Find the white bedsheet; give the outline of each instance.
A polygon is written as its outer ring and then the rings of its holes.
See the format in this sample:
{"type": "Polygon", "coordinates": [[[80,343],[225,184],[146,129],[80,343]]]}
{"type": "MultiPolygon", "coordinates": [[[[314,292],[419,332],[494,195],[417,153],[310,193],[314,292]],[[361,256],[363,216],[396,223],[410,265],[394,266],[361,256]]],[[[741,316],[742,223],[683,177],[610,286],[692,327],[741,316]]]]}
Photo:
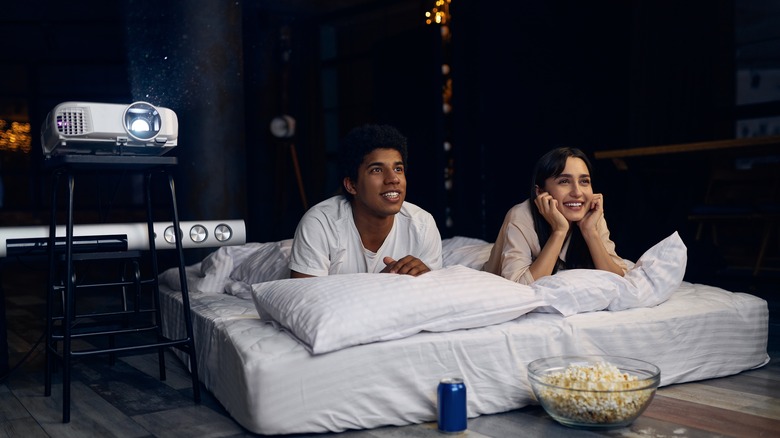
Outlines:
{"type": "MultiPolygon", "coordinates": [[[[279,434],[337,431],[434,421],[436,417],[436,387],[442,376],[463,376],[469,391],[468,412],[470,417],[507,411],[535,403],[526,378],[526,364],[539,357],[564,354],[605,354],[629,356],[649,361],[661,367],[661,386],[734,374],[767,363],[768,310],[765,300],[743,293],[734,293],[706,285],[684,283],[668,300],[656,307],[582,313],[566,317],[555,313],[530,313],[512,321],[488,327],[440,333],[422,333],[403,339],[362,345],[314,356],[288,333],[260,320],[252,301],[231,295],[190,292],[200,379],[239,423],[253,432],[272,435],[279,434]]],[[[180,294],[162,285],[164,321],[168,334],[183,332],[180,294]]],[[[187,277],[197,278],[196,268],[189,268],[187,277]]]]}

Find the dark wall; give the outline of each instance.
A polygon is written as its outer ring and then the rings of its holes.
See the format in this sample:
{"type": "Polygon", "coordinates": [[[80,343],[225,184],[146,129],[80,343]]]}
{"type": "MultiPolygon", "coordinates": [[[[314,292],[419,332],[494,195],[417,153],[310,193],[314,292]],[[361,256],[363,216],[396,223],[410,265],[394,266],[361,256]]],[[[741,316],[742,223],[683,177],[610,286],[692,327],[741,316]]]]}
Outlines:
{"type": "MultiPolygon", "coordinates": [[[[46,114],[58,103],[70,100],[83,100],[103,102],[123,102],[130,99],[130,85],[127,72],[124,44],[124,25],[121,15],[121,3],[107,2],[96,7],[77,2],[64,10],[55,6],[55,2],[25,2],[4,5],[0,14],[0,39],[6,48],[0,60],[0,102],[4,118],[18,114],[16,121],[31,123],[31,151],[27,153],[0,151],[2,166],[0,170],[5,194],[1,213],[6,225],[21,225],[49,220],[44,212],[49,200],[41,171],[40,128],[46,114]]],[[[118,194],[121,199],[126,199],[130,193],[126,191],[118,194]]],[[[108,181],[103,187],[108,189],[113,181],[108,181]]]]}
{"type": "Polygon", "coordinates": [[[388,123],[396,125],[409,139],[412,166],[410,200],[434,211],[437,198],[431,194],[428,178],[442,167],[433,161],[431,139],[435,134],[430,128],[435,121],[434,102],[439,92],[432,76],[441,69],[430,58],[433,29],[426,29],[420,18],[422,14],[417,1],[380,2],[359,2],[354,6],[316,14],[306,8],[290,9],[273,9],[258,3],[245,3],[244,8],[244,39],[246,114],[248,142],[249,232],[253,239],[261,241],[290,238],[305,209],[337,193],[341,185],[336,174],[338,141],[353,127],[366,123],[388,123]],[[274,116],[288,114],[296,120],[296,134],[290,139],[277,139],[270,135],[267,125],[274,116]]]}
{"type": "MultiPolygon", "coordinates": [[[[734,121],[730,114],[734,104],[733,2],[729,0],[679,3],[638,1],[627,2],[516,2],[502,5],[500,16],[512,16],[511,23],[505,22],[490,9],[475,2],[458,2],[454,36],[457,58],[454,72],[456,84],[457,152],[458,233],[493,240],[508,208],[529,196],[532,165],[543,152],[558,145],[576,146],[592,155],[596,151],[719,139],[733,137],[734,121]]],[[[687,232],[686,210],[704,190],[700,184],[706,180],[707,162],[698,158],[665,157],[633,162],[629,172],[617,171],[609,160],[595,160],[594,189],[605,194],[605,212],[621,256],[635,259],[654,243],[674,231],[687,232]]]]}
{"type": "MultiPolygon", "coordinates": [[[[673,5],[647,1],[635,2],[632,12],[630,34],[632,43],[629,75],[628,138],[624,147],[636,147],[675,144],[734,138],[735,126],[735,31],[734,0],[720,0],[711,2],[685,2],[673,5]]],[[[685,154],[628,160],[629,171],[618,172],[607,160],[600,165],[610,171],[610,205],[622,208],[610,207],[610,218],[616,241],[629,250],[626,256],[637,259],[645,249],[666,235],[678,230],[689,247],[691,264],[712,257],[712,248],[701,248],[695,238],[695,227],[686,217],[693,206],[702,202],[713,165],[719,159],[718,155],[685,154]]]]}
{"type": "MultiPolygon", "coordinates": [[[[717,0],[676,3],[644,0],[596,2],[548,1],[490,3],[462,0],[452,5],[453,148],[454,184],[451,193],[444,192],[443,125],[440,94],[443,53],[437,29],[423,24],[424,3],[375,1],[324,12],[267,2],[176,2],[125,0],[59,9],[53,1],[38,9],[26,3],[0,19],[3,40],[19,44],[21,57],[2,57],[0,98],[25,102],[33,127],[36,152],[30,161],[31,180],[17,179],[11,190],[35,194],[20,208],[46,211],[46,201],[37,167],[40,154],[37,133],[45,113],[62,100],[121,102],[145,99],[177,111],[181,124],[177,180],[183,220],[244,217],[251,241],[289,239],[304,209],[334,193],[339,184],[333,178],[336,144],[350,127],[370,121],[397,124],[410,139],[410,200],[431,211],[443,228],[447,209],[451,210],[452,225],[444,234],[493,239],[508,208],[528,197],[532,164],[545,150],[558,145],[578,146],[591,153],[602,150],[733,137],[733,0],[717,0]],[[296,136],[279,140],[269,134],[270,119],[283,113],[295,116],[296,136]]],[[[632,258],[670,232],[685,227],[685,211],[703,178],[697,159],[636,162],[629,173],[616,171],[609,161],[596,161],[595,189],[605,193],[608,219],[623,256],[632,258]]]]}
{"type": "Polygon", "coordinates": [[[318,52],[317,46],[312,40],[317,33],[309,15],[304,11],[299,12],[270,10],[258,2],[243,3],[244,76],[244,92],[246,129],[246,150],[245,163],[246,173],[248,238],[252,241],[268,241],[290,238],[301,215],[305,212],[314,182],[323,178],[315,163],[322,161],[320,148],[313,147],[311,139],[316,139],[320,134],[320,129],[312,118],[308,107],[319,107],[319,99],[312,86],[313,66],[317,66],[318,52]],[[284,115],[292,116],[295,120],[295,135],[290,138],[277,139],[271,135],[269,128],[272,118],[284,115]]]}
{"type": "Polygon", "coordinates": [[[442,231],[444,227],[446,202],[443,171],[445,166],[443,144],[442,118],[441,71],[436,65],[441,65],[441,41],[439,28],[424,26],[394,37],[377,45],[372,61],[374,75],[376,79],[374,111],[370,121],[396,126],[408,138],[409,160],[407,171],[407,200],[420,206],[432,213],[442,231]]]}
{"type": "Polygon", "coordinates": [[[531,170],[536,159],[552,147],[566,145],[591,150],[624,147],[628,136],[628,98],[630,41],[628,37],[630,6],[624,2],[590,4],[551,2],[515,2],[502,6],[500,16],[475,2],[457,4],[467,10],[455,10],[457,20],[453,36],[456,55],[455,72],[456,125],[460,130],[457,190],[465,192],[458,213],[464,227],[461,231],[489,240],[494,238],[507,210],[528,197],[530,190],[531,170]],[[514,18],[511,23],[500,20],[505,16],[514,18]]]}
{"type": "MultiPolygon", "coordinates": [[[[242,12],[240,5],[230,2],[215,2],[204,0],[154,3],[136,0],[128,0],[123,13],[125,20],[127,61],[133,101],[145,100],[173,109],[179,116],[179,146],[169,154],[179,157],[179,164],[175,170],[180,217],[190,220],[242,219],[246,214],[246,191],[243,56],[241,24],[242,12]]],[[[208,249],[192,256],[194,260],[209,253],[208,249]]]]}

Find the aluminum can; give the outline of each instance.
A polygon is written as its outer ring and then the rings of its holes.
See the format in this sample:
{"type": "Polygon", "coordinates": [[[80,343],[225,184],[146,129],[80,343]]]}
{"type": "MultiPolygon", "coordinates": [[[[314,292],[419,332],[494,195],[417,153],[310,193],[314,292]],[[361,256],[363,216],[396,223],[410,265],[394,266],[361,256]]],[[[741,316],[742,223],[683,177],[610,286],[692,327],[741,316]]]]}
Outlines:
{"type": "Polygon", "coordinates": [[[467,392],[465,384],[462,378],[456,377],[449,377],[441,380],[438,386],[437,394],[438,396],[438,430],[447,433],[457,433],[467,430],[467,392]]]}

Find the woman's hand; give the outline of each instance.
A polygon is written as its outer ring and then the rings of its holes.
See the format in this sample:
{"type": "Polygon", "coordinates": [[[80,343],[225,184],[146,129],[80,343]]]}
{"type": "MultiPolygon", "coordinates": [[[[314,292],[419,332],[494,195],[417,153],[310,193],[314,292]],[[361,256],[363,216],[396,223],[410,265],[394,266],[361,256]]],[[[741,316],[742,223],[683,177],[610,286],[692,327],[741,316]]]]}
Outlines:
{"type": "Polygon", "coordinates": [[[552,232],[560,231],[567,234],[569,227],[569,222],[560,211],[558,208],[558,201],[551,196],[548,192],[539,192],[534,200],[534,201],[540,213],[550,225],[552,232]]]}
{"type": "Polygon", "coordinates": [[[558,208],[558,201],[553,198],[548,192],[543,192],[537,189],[538,192],[534,202],[540,213],[549,224],[551,228],[551,232],[549,237],[538,256],[529,267],[529,271],[534,279],[538,279],[544,276],[551,275],[560,256],[561,251],[567,235],[569,231],[569,222],[563,214],[558,208]]]}
{"type": "Polygon", "coordinates": [[[591,232],[595,232],[597,224],[603,217],[603,195],[599,193],[598,194],[594,194],[591,200],[589,210],[583,218],[577,223],[584,237],[591,232]]]}

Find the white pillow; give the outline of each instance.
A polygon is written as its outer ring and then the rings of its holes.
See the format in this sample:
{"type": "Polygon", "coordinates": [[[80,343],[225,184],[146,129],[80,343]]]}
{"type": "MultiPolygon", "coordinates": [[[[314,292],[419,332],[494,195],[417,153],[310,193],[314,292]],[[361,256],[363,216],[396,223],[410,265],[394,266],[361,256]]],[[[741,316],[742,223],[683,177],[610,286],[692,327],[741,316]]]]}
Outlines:
{"type": "MultiPolygon", "coordinates": [[[[543,277],[531,284],[532,288],[554,309],[566,316],[578,313],[608,309],[614,311],[637,307],[652,307],[664,302],[681,284],[687,264],[687,249],[677,231],[645,252],[623,277],[610,272],[592,269],[577,269],[560,271],[554,275],[543,277]]],[[[549,308],[541,308],[540,311],[549,311],[549,308]]]]}
{"type": "Polygon", "coordinates": [[[554,275],[542,277],[531,284],[532,288],[548,303],[548,307],[540,308],[536,311],[545,312],[551,312],[556,311],[565,316],[581,313],[602,310],[606,309],[617,297],[627,289],[628,285],[624,278],[611,272],[592,269],[572,269],[559,271],[554,275]]]}
{"type": "Polygon", "coordinates": [[[465,246],[480,245],[489,243],[481,239],[462,236],[453,236],[453,237],[442,239],[442,249],[443,253],[457,249],[465,246]]]}
{"type": "Polygon", "coordinates": [[[475,269],[480,270],[489,257],[493,244],[479,239],[459,236],[454,237],[442,240],[442,250],[443,266],[463,265],[475,269]]]}
{"type": "Polygon", "coordinates": [[[289,261],[292,243],[292,239],[282,240],[283,241],[265,243],[258,246],[255,251],[251,254],[239,265],[230,273],[230,279],[250,284],[282,279],[289,278],[290,274],[289,267],[289,261]]]}
{"type": "Polygon", "coordinates": [[[495,275],[461,266],[455,266],[433,271],[417,277],[405,275],[365,273],[272,281],[253,285],[253,297],[259,314],[264,318],[270,316],[294,335],[316,355],[355,345],[407,337],[422,331],[447,331],[485,326],[512,320],[544,304],[529,286],[519,284],[495,275]]]}
{"type": "Polygon", "coordinates": [[[660,304],[668,299],[674,291],[678,289],[684,277],[687,265],[687,248],[677,232],[674,233],[645,252],[636,263],[626,274],[624,278],[635,287],[621,294],[609,305],[608,310],[621,310],[636,307],[651,307],[660,304]]]}
{"type": "Polygon", "coordinates": [[[244,299],[252,299],[252,290],[251,285],[255,283],[290,278],[289,261],[292,243],[292,238],[284,241],[263,243],[257,249],[232,271],[229,277],[231,281],[227,281],[224,287],[224,293],[244,299]]]}
{"type": "MultiPolygon", "coordinates": [[[[223,294],[226,286],[230,281],[229,277],[235,266],[243,262],[245,258],[264,244],[251,242],[241,245],[221,247],[207,255],[202,261],[187,267],[188,290],[211,294],[223,294]]],[[[166,285],[175,290],[181,290],[178,268],[170,268],[162,273],[159,279],[160,283],[166,285]]]]}

